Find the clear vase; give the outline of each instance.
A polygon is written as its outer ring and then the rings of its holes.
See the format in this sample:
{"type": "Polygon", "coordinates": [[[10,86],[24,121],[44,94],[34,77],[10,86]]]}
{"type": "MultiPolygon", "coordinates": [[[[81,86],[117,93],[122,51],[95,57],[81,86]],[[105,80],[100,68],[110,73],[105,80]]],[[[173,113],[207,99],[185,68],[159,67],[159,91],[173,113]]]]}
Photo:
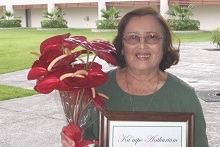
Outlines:
{"type": "Polygon", "coordinates": [[[90,105],[92,101],[91,90],[89,89],[78,89],[80,90],[70,91],[59,91],[59,94],[60,100],[62,104],[66,119],[67,123],[67,126],[65,126],[63,132],[71,139],[75,141],[77,147],[82,147],[90,145],[91,146],[95,144],[98,144],[98,141],[93,141],[85,140],[83,131],[84,132],[86,128],[90,126],[93,121],[91,123],[91,115],[94,115],[94,113],[97,109],[92,105],[90,105]]]}
{"type": "Polygon", "coordinates": [[[90,102],[89,101],[89,96],[87,93],[86,89],[78,89],[80,90],[70,91],[59,91],[59,93],[60,99],[62,104],[66,119],[67,123],[69,123],[71,122],[75,124],[80,126],[82,128],[85,123],[87,117],[88,117],[86,113],[87,108],[90,102]]]}

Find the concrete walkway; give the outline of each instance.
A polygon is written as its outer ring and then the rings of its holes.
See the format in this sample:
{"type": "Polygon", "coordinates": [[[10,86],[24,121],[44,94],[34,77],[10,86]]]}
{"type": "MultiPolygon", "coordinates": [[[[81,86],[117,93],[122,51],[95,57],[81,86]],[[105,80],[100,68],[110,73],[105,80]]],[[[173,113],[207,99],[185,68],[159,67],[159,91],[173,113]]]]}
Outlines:
{"type": "MultiPolygon", "coordinates": [[[[55,98],[55,92],[48,95],[41,94],[24,98],[20,98],[4,101],[0,101],[0,147],[60,147],[60,134],[61,129],[65,124],[65,119],[58,99],[55,98]]],[[[180,59],[180,63],[167,71],[176,75],[194,87],[195,87],[196,91],[213,90],[220,90],[220,50],[215,50],[215,46],[208,42],[204,42],[200,43],[193,43],[181,44],[180,59]]],[[[220,118],[220,102],[206,102],[200,99],[201,104],[203,108],[205,117],[207,124],[207,133],[210,147],[220,147],[220,124],[219,126],[220,118]]],[[[27,81],[26,77],[29,70],[23,70],[21,71],[0,75],[0,84],[11,85],[28,89],[32,89],[35,83],[34,81],[27,81]]],[[[103,63],[105,72],[111,68],[108,65],[99,59],[98,63],[103,63]]]]}

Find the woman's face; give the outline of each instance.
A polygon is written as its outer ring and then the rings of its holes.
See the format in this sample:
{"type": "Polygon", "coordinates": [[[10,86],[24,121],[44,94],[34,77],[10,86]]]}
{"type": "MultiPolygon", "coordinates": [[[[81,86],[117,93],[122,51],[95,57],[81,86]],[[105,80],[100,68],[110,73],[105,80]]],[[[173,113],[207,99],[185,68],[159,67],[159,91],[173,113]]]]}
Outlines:
{"type": "Polygon", "coordinates": [[[163,41],[165,41],[161,38],[165,35],[161,32],[163,32],[162,27],[159,23],[154,16],[148,15],[144,16],[131,18],[126,27],[124,31],[123,38],[123,50],[126,62],[128,67],[132,69],[139,70],[158,70],[159,68],[160,61],[162,60],[163,54],[163,41]],[[147,39],[149,43],[146,42],[147,39]],[[150,44],[150,43],[154,43],[155,44],[150,44]]]}

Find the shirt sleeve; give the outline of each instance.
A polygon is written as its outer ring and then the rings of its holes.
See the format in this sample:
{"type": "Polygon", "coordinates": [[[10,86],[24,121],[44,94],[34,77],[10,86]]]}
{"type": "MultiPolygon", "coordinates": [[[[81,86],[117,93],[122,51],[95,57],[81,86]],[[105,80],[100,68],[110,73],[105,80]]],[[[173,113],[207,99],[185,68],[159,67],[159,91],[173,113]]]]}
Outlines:
{"type": "Polygon", "coordinates": [[[204,116],[202,108],[198,98],[196,94],[194,88],[188,95],[185,102],[185,112],[194,112],[195,116],[195,147],[208,147],[208,141],[206,133],[206,125],[204,116]]]}

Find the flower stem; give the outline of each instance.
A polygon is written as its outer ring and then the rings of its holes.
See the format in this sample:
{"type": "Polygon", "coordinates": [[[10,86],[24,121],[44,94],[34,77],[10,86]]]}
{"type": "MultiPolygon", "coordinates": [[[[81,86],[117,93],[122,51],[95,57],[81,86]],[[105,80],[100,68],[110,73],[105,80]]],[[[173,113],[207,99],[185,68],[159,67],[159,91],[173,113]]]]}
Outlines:
{"type": "Polygon", "coordinates": [[[93,66],[92,65],[94,62],[97,56],[97,54],[95,54],[91,63],[89,69],[93,66]]]}
{"type": "Polygon", "coordinates": [[[77,122],[75,123],[79,124],[82,116],[82,110],[84,106],[82,105],[84,104],[82,104],[85,99],[84,95],[85,97],[85,89],[82,89],[79,97],[79,101],[77,107],[78,105],[77,112],[77,122]]]}
{"type": "Polygon", "coordinates": [[[70,117],[67,104],[67,100],[66,95],[64,91],[59,91],[59,92],[61,99],[62,104],[65,114],[67,122],[69,122],[69,117],[70,119],[69,115],[70,117]]]}
{"type": "Polygon", "coordinates": [[[89,51],[87,49],[87,57],[85,70],[89,69],[88,68],[89,58],[89,51]]]}
{"type": "Polygon", "coordinates": [[[75,121],[73,115],[73,111],[72,110],[74,106],[73,100],[74,98],[73,92],[74,93],[73,91],[68,91],[68,96],[67,94],[68,102],[68,108],[70,116],[70,121],[73,122],[75,121]]]}

